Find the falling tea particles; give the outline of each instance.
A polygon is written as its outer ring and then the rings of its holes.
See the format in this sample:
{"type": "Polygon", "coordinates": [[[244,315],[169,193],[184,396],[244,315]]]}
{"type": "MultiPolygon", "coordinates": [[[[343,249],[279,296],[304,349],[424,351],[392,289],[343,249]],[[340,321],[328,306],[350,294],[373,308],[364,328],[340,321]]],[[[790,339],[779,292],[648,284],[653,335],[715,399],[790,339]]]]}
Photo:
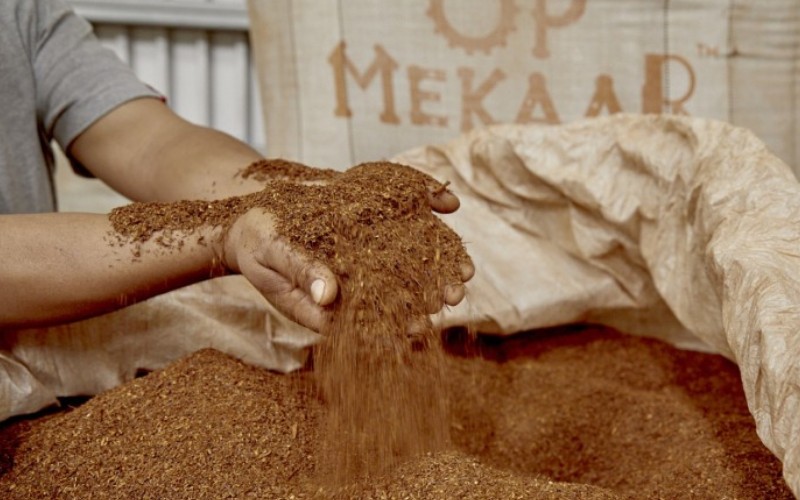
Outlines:
{"type": "Polygon", "coordinates": [[[758,440],[735,365],[718,356],[681,351],[657,341],[633,337],[596,327],[571,327],[498,339],[448,335],[444,341],[443,370],[445,389],[452,406],[447,422],[452,438],[446,449],[408,458],[383,474],[330,489],[315,483],[327,403],[308,388],[315,386],[313,371],[281,376],[247,365],[215,351],[205,350],[100,395],[79,406],[31,419],[17,419],[0,426],[0,498],[159,498],[182,499],[260,498],[279,499],[345,498],[360,499],[640,499],[671,498],[720,499],[793,499],[781,477],[781,464],[758,440]]]}

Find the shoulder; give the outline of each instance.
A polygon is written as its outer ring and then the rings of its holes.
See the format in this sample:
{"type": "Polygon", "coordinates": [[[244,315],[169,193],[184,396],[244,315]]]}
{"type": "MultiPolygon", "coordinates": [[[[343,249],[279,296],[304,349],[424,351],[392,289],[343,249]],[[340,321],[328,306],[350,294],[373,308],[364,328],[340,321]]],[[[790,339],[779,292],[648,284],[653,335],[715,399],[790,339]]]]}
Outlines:
{"type": "Polygon", "coordinates": [[[5,0],[0,3],[0,49],[5,55],[10,51],[16,51],[23,47],[27,49],[28,54],[32,54],[35,43],[37,27],[36,2],[21,0],[5,0]]]}
{"type": "Polygon", "coordinates": [[[63,0],[1,0],[0,5],[0,53],[6,53],[23,47],[29,58],[33,59],[40,48],[52,35],[56,31],[71,31],[83,34],[91,30],[89,23],[77,16],[69,5],[63,0]]]}

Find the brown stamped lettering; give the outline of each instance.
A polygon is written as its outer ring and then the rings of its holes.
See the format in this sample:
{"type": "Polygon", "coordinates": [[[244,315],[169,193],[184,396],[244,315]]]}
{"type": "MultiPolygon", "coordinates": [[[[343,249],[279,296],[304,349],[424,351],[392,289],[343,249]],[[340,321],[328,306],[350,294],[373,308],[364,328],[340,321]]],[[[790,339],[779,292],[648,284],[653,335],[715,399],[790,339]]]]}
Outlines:
{"type": "Polygon", "coordinates": [[[514,4],[513,0],[497,0],[499,7],[499,14],[497,23],[487,35],[479,36],[465,34],[454,27],[447,18],[444,6],[444,0],[431,0],[429,8],[426,14],[434,21],[435,31],[446,38],[450,47],[460,47],[470,54],[477,50],[488,54],[492,48],[506,45],[508,36],[514,29],[514,18],[519,9],[514,4]]]}
{"type": "Polygon", "coordinates": [[[427,113],[422,110],[422,105],[424,101],[441,102],[441,93],[423,90],[420,83],[426,80],[438,82],[444,82],[446,78],[445,70],[423,68],[412,64],[408,69],[408,77],[409,81],[411,106],[410,117],[411,122],[416,125],[432,125],[446,127],[448,123],[447,117],[434,115],[427,113]]]}
{"type": "Polygon", "coordinates": [[[558,124],[560,120],[553,102],[547,89],[545,77],[540,73],[534,73],[529,76],[529,85],[527,93],[522,103],[515,121],[518,123],[537,123],[558,124]],[[540,105],[544,114],[542,117],[535,117],[534,112],[540,105]]]}
{"type": "Polygon", "coordinates": [[[642,92],[642,113],[659,113],[666,112],[676,114],[688,114],[684,105],[694,93],[696,81],[695,73],[690,63],[683,57],[673,54],[645,54],[645,82],[642,92]],[[676,62],[686,70],[689,81],[688,88],[681,97],[673,99],[664,91],[668,78],[667,65],[671,62],[676,62]]]}
{"type": "Polygon", "coordinates": [[[595,88],[595,92],[591,100],[585,115],[587,117],[595,117],[600,115],[601,111],[605,108],[609,114],[620,113],[622,109],[614,90],[612,77],[606,74],[602,74],[596,78],[595,88]]]}
{"type": "Polygon", "coordinates": [[[467,131],[473,129],[472,115],[474,114],[479,117],[483,124],[488,125],[496,122],[483,106],[483,99],[494,89],[496,85],[506,77],[505,73],[499,69],[495,69],[491,74],[477,89],[473,90],[472,86],[475,75],[474,69],[467,67],[459,67],[456,72],[461,80],[462,94],[462,108],[461,131],[467,131]]]}
{"type": "Polygon", "coordinates": [[[535,20],[535,39],[533,53],[535,57],[542,59],[548,58],[550,54],[547,41],[547,33],[550,28],[561,28],[577,21],[585,12],[586,0],[571,0],[569,5],[565,12],[560,15],[552,15],[548,8],[548,0],[536,0],[533,11],[533,15],[535,20]]]}
{"type": "Polygon", "coordinates": [[[346,46],[343,40],[337,46],[331,54],[328,59],[334,70],[336,101],[335,116],[344,117],[352,117],[352,112],[349,106],[347,91],[346,73],[350,74],[361,89],[366,90],[377,74],[380,74],[383,96],[383,110],[380,116],[381,122],[391,124],[400,124],[400,119],[396,111],[393,84],[393,73],[399,68],[398,64],[380,44],[374,45],[375,57],[372,63],[365,72],[360,73],[355,65],[346,55],[346,46]]]}

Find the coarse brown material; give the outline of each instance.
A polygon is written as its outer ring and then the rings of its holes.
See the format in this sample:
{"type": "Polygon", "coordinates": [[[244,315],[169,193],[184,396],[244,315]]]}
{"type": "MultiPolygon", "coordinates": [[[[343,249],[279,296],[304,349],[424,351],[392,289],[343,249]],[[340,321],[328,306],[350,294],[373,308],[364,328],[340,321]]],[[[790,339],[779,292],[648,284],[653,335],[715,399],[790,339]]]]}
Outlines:
{"type": "Polygon", "coordinates": [[[259,193],[217,201],[135,204],[115,210],[109,217],[119,237],[138,243],[154,238],[167,247],[202,225],[228,227],[244,212],[259,207],[274,217],[276,230],[298,249],[325,263],[337,275],[340,291],[336,302],[330,306],[329,320],[321,329],[327,340],[319,345],[315,358],[319,386],[330,407],[323,444],[325,460],[317,470],[334,484],[350,481],[362,475],[378,473],[407,456],[440,449],[447,440],[445,399],[441,393],[441,353],[427,315],[441,308],[445,286],[460,283],[461,266],[470,261],[458,236],[431,212],[427,193],[444,189],[437,181],[409,167],[385,162],[363,164],[329,178],[324,184],[303,184],[312,169],[291,162],[274,162],[251,165],[245,173],[262,168],[291,174],[288,179],[270,180],[259,193]]]}
{"type": "Polygon", "coordinates": [[[452,413],[448,422],[453,440],[446,450],[410,458],[384,474],[330,491],[315,482],[321,432],[327,407],[314,393],[313,372],[279,375],[245,365],[215,351],[204,351],[94,398],[79,407],[32,419],[16,419],[0,427],[0,497],[11,499],[36,498],[297,498],[473,499],[526,498],[538,499],[689,498],[792,499],[781,478],[781,464],[761,445],[746,406],[735,365],[718,356],[680,351],[660,342],[624,335],[598,327],[570,327],[500,339],[447,335],[444,372],[452,413]]]}
{"type": "Polygon", "coordinates": [[[244,179],[251,179],[261,182],[267,182],[278,179],[307,182],[330,180],[339,174],[337,170],[328,169],[314,168],[300,163],[278,158],[272,159],[262,159],[254,162],[237,174],[244,179]]]}

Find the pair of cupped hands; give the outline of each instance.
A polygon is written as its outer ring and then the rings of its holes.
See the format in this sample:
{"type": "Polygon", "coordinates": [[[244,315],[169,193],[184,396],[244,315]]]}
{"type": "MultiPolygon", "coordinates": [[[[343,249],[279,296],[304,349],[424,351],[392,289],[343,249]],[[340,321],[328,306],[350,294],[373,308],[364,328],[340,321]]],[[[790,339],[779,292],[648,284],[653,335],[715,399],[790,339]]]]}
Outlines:
{"type": "MultiPolygon", "coordinates": [[[[302,325],[315,331],[321,331],[329,311],[326,307],[334,302],[339,292],[336,276],[327,266],[293,247],[288,240],[276,233],[274,218],[259,207],[246,212],[235,221],[221,242],[221,261],[229,271],[243,275],[282,313],[302,325]]],[[[461,282],[446,284],[441,291],[438,301],[432,303],[428,312],[434,315],[446,305],[455,306],[465,298],[465,283],[474,276],[475,269],[471,263],[461,264],[461,282]]],[[[437,213],[446,214],[456,211],[460,205],[459,199],[446,189],[429,189],[427,198],[430,208],[437,213]]]]}

